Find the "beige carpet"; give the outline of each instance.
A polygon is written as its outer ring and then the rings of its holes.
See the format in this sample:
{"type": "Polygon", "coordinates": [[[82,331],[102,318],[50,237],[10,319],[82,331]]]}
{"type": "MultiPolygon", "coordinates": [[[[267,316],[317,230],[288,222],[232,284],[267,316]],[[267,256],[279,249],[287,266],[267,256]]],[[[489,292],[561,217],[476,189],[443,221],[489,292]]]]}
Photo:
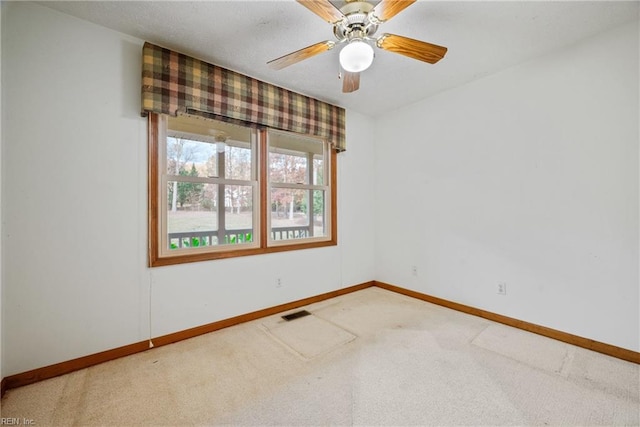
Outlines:
{"type": "Polygon", "coordinates": [[[376,288],[368,289],[305,307],[312,315],[284,323],[279,315],[258,320],[7,392],[2,401],[2,417],[32,418],[38,426],[59,425],[289,425],[640,425],[640,366],[376,288]]]}

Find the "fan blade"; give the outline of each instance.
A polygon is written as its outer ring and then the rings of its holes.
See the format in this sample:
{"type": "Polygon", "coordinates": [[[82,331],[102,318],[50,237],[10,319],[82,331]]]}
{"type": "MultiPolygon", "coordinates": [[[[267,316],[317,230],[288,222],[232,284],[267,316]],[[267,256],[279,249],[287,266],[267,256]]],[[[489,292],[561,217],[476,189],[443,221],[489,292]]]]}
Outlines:
{"type": "Polygon", "coordinates": [[[379,48],[406,56],[412,58],[433,64],[443,58],[447,51],[447,48],[429,43],[397,35],[385,33],[378,38],[376,43],[379,48]]]}
{"type": "Polygon", "coordinates": [[[332,24],[342,21],[345,17],[343,13],[327,0],[297,0],[297,2],[304,6],[317,15],[326,21],[332,24]]]}
{"type": "Polygon", "coordinates": [[[329,41],[323,41],[283,56],[274,60],[268,62],[267,65],[274,69],[279,70],[303,60],[332,49],[335,45],[335,42],[329,41]]]}
{"type": "Polygon", "coordinates": [[[374,8],[370,13],[374,15],[380,22],[384,22],[392,18],[400,12],[415,2],[417,0],[381,0],[374,8]]]}
{"type": "Polygon", "coordinates": [[[343,93],[350,93],[355,91],[359,89],[360,79],[360,72],[349,72],[345,70],[342,70],[343,87],[342,89],[343,93]]]}

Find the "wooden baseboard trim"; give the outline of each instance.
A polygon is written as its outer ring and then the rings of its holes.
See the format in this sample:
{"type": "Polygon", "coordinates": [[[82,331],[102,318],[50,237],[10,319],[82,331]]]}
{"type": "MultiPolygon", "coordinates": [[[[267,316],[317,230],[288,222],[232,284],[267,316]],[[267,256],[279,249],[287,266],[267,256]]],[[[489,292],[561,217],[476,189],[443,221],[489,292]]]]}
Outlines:
{"type": "Polygon", "coordinates": [[[2,396],[6,390],[26,385],[72,372],[111,360],[141,352],[149,349],[148,341],[144,341],[93,354],[82,357],[17,374],[9,376],[3,379],[2,384],[2,396]]]}
{"type": "Polygon", "coordinates": [[[432,296],[379,281],[374,281],[375,286],[424,301],[483,318],[550,338],[627,361],[640,364],[640,353],[612,345],[560,331],[502,315],[454,302],[432,296]]]}
{"type": "Polygon", "coordinates": [[[161,346],[215,331],[232,326],[290,310],[357,291],[374,286],[374,282],[372,281],[307,298],[256,311],[227,319],[158,337],[152,339],[154,346],[161,346]]]}
{"type": "MultiPolygon", "coordinates": [[[[140,342],[93,354],[86,356],[9,376],[2,379],[0,385],[0,395],[4,395],[7,390],[23,386],[79,370],[122,357],[145,351],[150,349],[149,341],[145,340],[140,342]]],[[[374,286],[374,280],[365,283],[302,299],[215,322],[186,330],[157,337],[152,339],[155,348],[246,322],[343,295],[374,286]]]]}

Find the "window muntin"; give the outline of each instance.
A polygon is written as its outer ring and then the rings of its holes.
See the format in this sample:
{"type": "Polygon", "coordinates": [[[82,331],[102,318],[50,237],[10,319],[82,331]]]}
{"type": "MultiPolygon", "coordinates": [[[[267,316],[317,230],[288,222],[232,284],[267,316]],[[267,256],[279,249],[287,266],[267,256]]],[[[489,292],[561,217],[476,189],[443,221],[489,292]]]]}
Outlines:
{"type": "Polygon", "coordinates": [[[267,158],[270,214],[268,218],[268,244],[272,246],[288,244],[292,241],[322,241],[331,239],[330,224],[329,220],[331,209],[329,200],[326,196],[331,189],[326,185],[324,177],[329,176],[328,163],[324,159],[328,157],[329,148],[328,143],[319,138],[268,129],[267,133],[268,159],[267,158]]]}
{"type": "Polygon", "coordinates": [[[162,117],[161,128],[166,126],[165,138],[160,138],[160,170],[164,171],[160,178],[160,186],[167,189],[161,194],[160,247],[160,256],[174,256],[182,254],[226,250],[231,245],[243,248],[258,247],[258,211],[252,208],[259,205],[259,189],[257,177],[257,133],[251,129],[212,120],[205,120],[190,116],[162,117]]]}
{"type": "Polygon", "coordinates": [[[149,266],[157,266],[335,245],[337,244],[335,198],[336,174],[335,170],[336,152],[322,139],[283,131],[259,130],[195,116],[180,116],[176,118],[151,113],[149,119],[149,266]],[[297,158],[295,167],[288,174],[278,175],[277,167],[269,168],[269,152],[288,161],[297,158]],[[282,196],[294,199],[294,224],[288,224],[290,214],[284,213],[282,196]],[[192,153],[178,161],[172,138],[185,140],[182,153],[192,153]],[[270,209],[278,196],[281,203],[280,211],[270,209]],[[304,232],[284,230],[288,225],[304,232]],[[176,204],[172,201],[176,193],[176,204]],[[174,204],[178,208],[172,212],[174,204]]]}

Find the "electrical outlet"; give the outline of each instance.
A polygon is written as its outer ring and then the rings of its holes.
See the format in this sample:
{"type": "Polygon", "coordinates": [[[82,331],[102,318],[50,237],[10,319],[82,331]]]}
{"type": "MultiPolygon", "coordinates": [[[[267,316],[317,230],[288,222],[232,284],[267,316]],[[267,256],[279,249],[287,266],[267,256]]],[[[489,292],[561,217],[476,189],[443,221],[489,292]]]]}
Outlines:
{"type": "Polygon", "coordinates": [[[282,280],[281,278],[277,278],[276,281],[276,288],[281,288],[282,286],[282,280]]]}
{"type": "Polygon", "coordinates": [[[507,291],[507,287],[506,283],[503,282],[499,282],[497,286],[497,294],[502,295],[506,295],[507,291]]]}
{"type": "Polygon", "coordinates": [[[413,265],[412,267],[411,265],[411,272],[413,276],[417,276],[418,275],[417,266],[413,265]]]}

